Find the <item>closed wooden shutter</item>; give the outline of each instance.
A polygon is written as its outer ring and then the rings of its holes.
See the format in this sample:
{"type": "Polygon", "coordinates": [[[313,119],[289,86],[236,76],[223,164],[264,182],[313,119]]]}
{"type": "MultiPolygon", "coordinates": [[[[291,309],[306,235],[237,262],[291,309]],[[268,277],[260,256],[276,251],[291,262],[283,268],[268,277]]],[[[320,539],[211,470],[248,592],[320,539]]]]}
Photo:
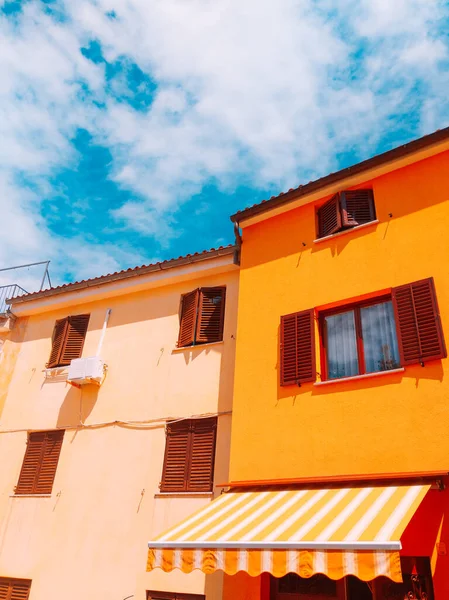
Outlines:
{"type": "Polygon", "coordinates": [[[10,588],[9,581],[3,578],[0,578],[0,600],[6,600],[8,599],[9,591],[10,588]]]}
{"type": "Polygon", "coordinates": [[[47,364],[48,369],[59,365],[61,353],[66,336],[67,332],[68,324],[68,318],[64,318],[56,321],[52,337],[52,347],[49,360],[47,364]]]}
{"type": "Polygon", "coordinates": [[[221,341],[223,338],[224,314],[225,310],[225,297],[226,289],[223,287],[206,287],[199,290],[200,295],[199,302],[197,331],[196,332],[196,342],[203,343],[221,341]]]}
{"type": "Polygon", "coordinates": [[[81,357],[85,338],[88,326],[90,315],[88,314],[82,314],[68,317],[68,322],[67,331],[59,362],[59,366],[65,366],[70,365],[72,359],[76,359],[81,357]]]}
{"type": "Polygon", "coordinates": [[[0,578],[0,600],[28,600],[30,591],[31,584],[31,580],[24,580],[4,578],[0,578]]]}
{"type": "Polygon", "coordinates": [[[19,495],[24,494],[50,494],[52,489],[64,435],[64,431],[37,432],[29,434],[27,446],[21,471],[15,493],[19,495]]]}
{"type": "Polygon", "coordinates": [[[166,445],[162,478],[160,488],[162,492],[199,492],[212,490],[216,437],[217,419],[213,417],[204,419],[189,419],[167,424],[166,445]]]}
{"type": "Polygon", "coordinates": [[[46,435],[45,432],[37,432],[29,434],[26,450],[18,482],[15,491],[16,494],[34,494],[37,475],[42,458],[46,435]]]}
{"type": "Polygon", "coordinates": [[[340,230],[342,225],[339,199],[339,195],[337,194],[318,209],[317,213],[318,219],[318,236],[319,238],[328,236],[340,230]]]}
{"type": "Polygon", "coordinates": [[[36,481],[35,488],[35,493],[40,494],[50,494],[52,490],[64,436],[64,431],[51,431],[46,433],[46,437],[44,445],[40,467],[36,481]]]}
{"type": "Polygon", "coordinates": [[[433,278],[429,278],[409,284],[397,287],[392,290],[392,297],[398,333],[399,350],[402,365],[421,363],[425,361],[446,357],[446,350],[435,290],[433,278]]]}
{"type": "Polygon", "coordinates": [[[187,486],[188,466],[188,460],[190,441],[190,421],[186,420],[167,424],[166,439],[166,444],[164,461],[162,479],[160,487],[162,492],[167,492],[186,491],[187,486]]]}
{"type": "Polygon", "coordinates": [[[183,295],[182,300],[180,326],[178,341],[178,346],[180,347],[192,345],[194,343],[196,326],[199,297],[199,289],[198,289],[183,295]]]}
{"type": "Polygon", "coordinates": [[[280,374],[280,381],[282,386],[315,381],[316,377],[314,310],[312,309],[281,317],[280,340],[280,361],[281,365],[280,374]]]}
{"type": "Polygon", "coordinates": [[[17,580],[12,583],[12,587],[11,591],[10,600],[28,600],[30,592],[31,582],[26,580],[20,581],[17,580]]]}
{"type": "Polygon", "coordinates": [[[345,191],[340,193],[340,200],[342,212],[342,222],[343,226],[356,226],[373,221],[376,217],[375,213],[373,193],[371,189],[361,189],[359,190],[345,191]]]}
{"type": "Polygon", "coordinates": [[[198,492],[205,492],[212,491],[213,487],[214,463],[216,438],[217,418],[209,418],[207,419],[200,419],[192,421],[189,463],[187,487],[187,491],[198,492]]]}

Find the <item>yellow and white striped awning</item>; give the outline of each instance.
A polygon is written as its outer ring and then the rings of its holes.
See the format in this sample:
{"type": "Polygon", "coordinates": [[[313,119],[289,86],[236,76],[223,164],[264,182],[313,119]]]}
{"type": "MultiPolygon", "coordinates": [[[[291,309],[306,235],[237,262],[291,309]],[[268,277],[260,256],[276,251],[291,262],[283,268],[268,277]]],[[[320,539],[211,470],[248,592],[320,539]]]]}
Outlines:
{"type": "Polygon", "coordinates": [[[292,571],[306,578],[316,573],[323,573],[335,580],[350,574],[367,581],[383,575],[399,583],[402,579],[399,555],[401,535],[431,485],[368,487],[328,489],[238,492],[231,492],[224,494],[181,523],[149,542],[147,570],[160,568],[167,572],[177,568],[186,573],[199,569],[206,573],[222,570],[231,575],[244,570],[254,577],[266,571],[279,578],[292,571]]]}

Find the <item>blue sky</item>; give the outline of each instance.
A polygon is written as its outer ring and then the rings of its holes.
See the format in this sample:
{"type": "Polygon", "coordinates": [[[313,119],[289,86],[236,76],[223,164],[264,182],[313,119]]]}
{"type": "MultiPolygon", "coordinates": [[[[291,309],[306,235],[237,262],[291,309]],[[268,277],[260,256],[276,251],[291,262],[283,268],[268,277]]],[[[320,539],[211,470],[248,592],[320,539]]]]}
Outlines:
{"type": "Polygon", "coordinates": [[[0,131],[0,197],[3,226],[0,241],[0,265],[6,266],[50,258],[52,279],[57,283],[98,275],[232,242],[233,236],[229,215],[236,210],[449,124],[449,3],[445,0],[246,0],[81,0],[0,0],[0,131]]]}

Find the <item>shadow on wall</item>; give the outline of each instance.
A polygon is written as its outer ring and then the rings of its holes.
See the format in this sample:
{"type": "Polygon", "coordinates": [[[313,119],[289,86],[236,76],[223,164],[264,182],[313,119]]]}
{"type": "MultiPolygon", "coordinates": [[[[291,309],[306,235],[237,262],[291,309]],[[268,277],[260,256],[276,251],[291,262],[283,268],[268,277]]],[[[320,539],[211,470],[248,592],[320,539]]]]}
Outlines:
{"type": "Polygon", "coordinates": [[[99,387],[92,385],[87,385],[80,388],[76,388],[68,384],[69,388],[61,405],[57,420],[57,428],[77,427],[84,424],[85,420],[89,417],[96,403],[98,396],[99,387]]]}

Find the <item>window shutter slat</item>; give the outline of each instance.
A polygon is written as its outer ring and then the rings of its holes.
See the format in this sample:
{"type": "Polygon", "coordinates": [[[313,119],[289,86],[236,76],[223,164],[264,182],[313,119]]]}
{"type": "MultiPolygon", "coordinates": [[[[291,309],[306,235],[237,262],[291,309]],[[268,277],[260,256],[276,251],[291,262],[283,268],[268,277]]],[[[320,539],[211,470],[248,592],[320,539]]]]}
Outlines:
{"type": "Polygon", "coordinates": [[[162,478],[160,489],[164,492],[186,491],[187,483],[187,470],[188,468],[187,459],[189,451],[190,437],[190,425],[188,421],[181,421],[177,423],[169,423],[167,426],[167,432],[165,453],[162,478]]]}
{"type": "Polygon", "coordinates": [[[209,288],[201,288],[200,291],[198,315],[198,320],[196,336],[196,342],[203,343],[209,343],[223,340],[224,313],[225,309],[225,295],[226,289],[223,287],[211,287],[209,288]]]}
{"type": "Polygon", "coordinates": [[[337,194],[318,209],[317,213],[318,217],[318,228],[319,238],[328,236],[338,231],[342,225],[340,209],[339,195],[337,194]]]}
{"type": "Polygon", "coordinates": [[[212,491],[213,487],[214,463],[216,438],[217,418],[201,419],[193,421],[191,433],[192,439],[190,447],[189,468],[187,487],[187,491],[198,492],[207,492],[212,491]]]}
{"type": "Polygon", "coordinates": [[[427,279],[397,287],[392,289],[392,297],[398,333],[398,339],[401,362],[403,366],[446,357],[446,350],[434,285],[433,278],[427,279]]]}
{"type": "Polygon", "coordinates": [[[82,314],[68,317],[68,321],[67,332],[63,346],[59,363],[62,366],[70,365],[72,359],[76,359],[81,357],[85,338],[88,326],[90,315],[88,314],[82,314]]]}
{"type": "Polygon", "coordinates": [[[181,316],[178,342],[177,346],[182,347],[192,345],[194,341],[199,295],[199,288],[182,296],[181,316]]]}
{"type": "Polygon", "coordinates": [[[343,226],[355,226],[370,222],[376,219],[375,213],[373,193],[371,189],[361,189],[357,190],[345,191],[340,194],[340,199],[342,211],[342,216],[343,226]]]}
{"type": "Polygon", "coordinates": [[[48,369],[59,365],[60,357],[63,345],[66,335],[68,324],[68,318],[64,318],[56,321],[52,337],[52,347],[49,360],[47,364],[48,369]]]}
{"type": "Polygon", "coordinates": [[[315,340],[314,311],[311,309],[293,314],[281,317],[280,341],[281,341],[280,355],[281,371],[280,375],[281,385],[289,385],[308,382],[315,381],[316,377],[315,356],[315,340]]]}
{"type": "Polygon", "coordinates": [[[50,494],[52,490],[55,476],[58,464],[64,436],[64,431],[56,431],[52,432],[47,432],[40,466],[36,482],[35,493],[40,494],[50,494]]]}

